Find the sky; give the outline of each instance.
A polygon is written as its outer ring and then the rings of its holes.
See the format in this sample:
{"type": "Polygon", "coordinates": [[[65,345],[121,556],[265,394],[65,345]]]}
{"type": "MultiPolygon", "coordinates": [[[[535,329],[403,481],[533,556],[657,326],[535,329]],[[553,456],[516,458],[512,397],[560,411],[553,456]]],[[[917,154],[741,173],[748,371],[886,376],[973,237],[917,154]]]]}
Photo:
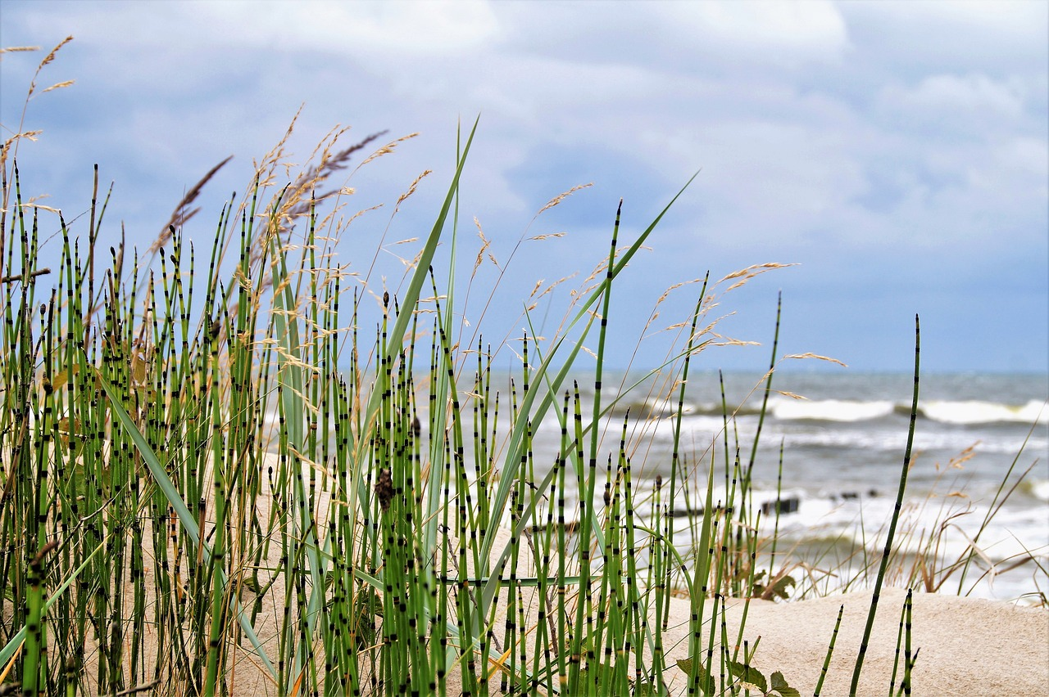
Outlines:
{"type": "MultiPolygon", "coordinates": [[[[670,286],[710,274],[713,281],[754,263],[788,263],[719,298],[723,334],[763,344],[704,353],[701,369],[765,369],[770,357],[778,292],[783,300],[779,355],[809,352],[836,357],[855,371],[911,371],[915,316],[921,316],[923,371],[1049,371],[1049,2],[1025,2],[440,2],[64,2],[3,0],[0,6],[0,46],[42,46],[42,53],[5,53],[0,64],[0,116],[6,140],[19,127],[30,79],[44,54],[68,35],[75,37],[42,72],[38,87],[73,79],[74,85],[32,98],[22,127],[44,131],[18,153],[24,189],[73,218],[88,207],[93,164],[114,188],[105,235],[148,247],[185,191],[221,159],[235,157],[208,185],[201,212],[183,231],[204,245],[211,240],[223,201],[246,188],[258,160],[276,144],[301,108],[290,146],[298,163],[337,125],[350,127],[345,143],[387,130],[377,143],[419,134],[336,184],[354,187],[353,211],[384,205],[352,222],[338,247],[340,262],[366,268],[385,230],[380,272],[396,291],[404,250],[388,242],[428,232],[454,172],[458,131],[480,121],[462,181],[459,247],[464,279],[479,248],[475,217],[504,273],[483,321],[490,338],[521,334],[521,308],[536,281],[588,273],[606,253],[617,203],[623,198],[621,246],[636,238],[698,170],[699,174],[656,228],[613,292],[611,366],[649,367],[664,359],[674,333],[656,330],[689,318],[700,287],[689,283],[671,292],[646,330],[655,303],[670,286]],[[593,183],[536,218],[546,201],[574,186],[593,183]],[[416,193],[391,217],[398,196],[426,169],[416,193]]],[[[476,323],[497,270],[486,261],[463,315],[476,323]]],[[[83,217],[71,229],[87,235],[83,217]]]]}

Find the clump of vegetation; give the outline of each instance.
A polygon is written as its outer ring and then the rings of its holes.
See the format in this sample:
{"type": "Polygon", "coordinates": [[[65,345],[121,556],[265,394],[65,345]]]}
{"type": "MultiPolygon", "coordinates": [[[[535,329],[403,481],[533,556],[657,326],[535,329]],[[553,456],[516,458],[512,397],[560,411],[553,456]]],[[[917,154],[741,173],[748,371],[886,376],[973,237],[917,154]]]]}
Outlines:
{"type": "MultiPolygon", "coordinates": [[[[440,275],[433,268],[439,241],[457,236],[455,205],[474,135],[466,134],[444,201],[397,291],[377,293],[334,261],[334,242],[355,217],[344,215],[345,199],[328,181],[374,138],[343,148],[344,131],[331,134],[299,177],[277,189],[285,141],[261,161],[246,199],[227,203],[204,254],[183,235],[196,196],[216,167],[179,203],[166,230],[148,249],[98,248],[110,195],[96,188],[78,235],[59,212],[24,198],[15,156],[22,129],[2,149],[4,210],[0,215],[0,400],[0,577],[5,579],[0,641],[2,680],[28,694],[456,694],[710,694],[747,689],[789,697],[790,666],[766,676],[749,664],[757,648],[728,635],[723,618],[728,598],[786,598],[794,584],[786,565],[757,568],[770,540],[749,496],[760,428],[748,455],[733,439],[732,414],[726,406],[723,440],[698,454],[681,443],[684,390],[693,361],[706,347],[726,343],[710,316],[721,283],[702,283],[680,344],[643,385],[671,409],[675,435],[670,478],[646,479],[634,458],[647,421],[613,416],[634,394],[626,384],[609,393],[605,378],[606,347],[614,331],[614,298],[631,259],[653,232],[666,209],[634,240],[622,241],[618,210],[605,257],[574,294],[558,332],[542,340],[525,310],[515,373],[505,385],[493,369],[495,350],[457,325],[454,257],[440,275]],[[43,219],[57,218],[63,248],[53,269],[39,266],[43,219]],[[687,660],[669,660],[673,606],[688,607],[687,660]],[[555,462],[538,462],[532,441],[542,423],[556,423],[561,434],[555,462]],[[576,360],[594,346],[593,389],[580,389],[576,360]],[[681,501],[702,501],[702,512],[684,516],[681,501]],[[715,477],[725,478],[726,500],[714,500],[715,477]]],[[[764,264],[725,277],[729,290],[778,264],[764,264]]],[[[774,341],[772,366],[759,387],[767,403],[776,366],[774,341]]]]}

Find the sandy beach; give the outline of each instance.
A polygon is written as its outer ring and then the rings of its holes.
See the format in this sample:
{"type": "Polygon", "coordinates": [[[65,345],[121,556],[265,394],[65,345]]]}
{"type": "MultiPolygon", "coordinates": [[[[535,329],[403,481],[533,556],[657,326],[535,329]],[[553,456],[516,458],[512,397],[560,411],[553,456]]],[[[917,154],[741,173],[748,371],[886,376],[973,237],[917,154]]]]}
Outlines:
{"type": "MultiPolygon", "coordinates": [[[[912,649],[920,650],[912,676],[913,695],[1043,695],[1049,693],[1049,609],[1017,606],[1010,603],[915,592],[912,604],[912,649]]],[[[779,670],[790,685],[804,694],[814,694],[840,607],[845,607],[831,663],[820,694],[829,696],[848,695],[854,666],[872,598],[872,590],[801,601],[729,600],[725,615],[729,637],[737,636],[745,607],[747,614],[743,636],[750,646],[761,640],[752,665],[768,676],[779,670]]],[[[883,588],[858,690],[858,695],[888,695],[896,649],[901,615],[907,593],[905,589],[883,588]]],[[[687,694],[686,675],[676,665],[676,661],[688,657],[688,624],[692,606],[688,599],[671,598],[670,618],[664,644],[669,668],[666,677],[671,694],[687,694]]],[[[538,622],[534,593],[529,606],[529,627],[538,622]]],[[[495,625],[500,627],[505,615],[505,592],[500,599],[503,611],[497,613],[495,625]]],[[[449,685],[449,694],[459,694],[459,684],[449,685]]],[[[501,531],[500,541],[509,539],[508,531],[501,531]]],[[[902,668],[897,675],[897,688],[902,677],[902,668]]]]}
{"type": "MultiPolygon", "coordinates": [[[[913,695],[1045,695],[1049,689],[1049,609],[1018,606],[1010,603],[915,592],[913,596],[912,648],[920,651],[912,676],[913,695]]],[[[752,665],[768,676],[775,670],[804,695],[814,693],[840,606],[845,608],[830,667],[821,694],[830,696],[847,695],[872,596],[870,590],[801,601],[728,600],[725,613],[728,635],[734,639],[746,610],[744,638],[751,647],[761,638],[752,665]]],[[[906,589],[884,588],[859,687],[859,695],[886,695],[889,689],[906,589]]],[[[664,644],[668,668],[665,678],[672,695],[687,695],[686,677],[675,662],[688,657],[688,628],[692,605],[687,598],[672,597],[664,644]]],[[[226,676],[233,696],[278,695],[278,690],[245,639],[230,651],[226,676]]],[[[266,596],[254,627],[263,643],[274,652],[283,611],[274,601],[284,597],[282,578],[266,596]]],[[[535,588],[523,588],[528,628],[538,623],[538,600],[535,588]]],[[[505,588],[499,593],[494,627],[503,627],[508,595],[505,588]]],[[[455,668],[448,676],[448,695],[461,694],[461,676],[455,668]]],[[[516,574],[529,575],[533,564],[524,545],[516,574]]],[[[493,550],[501,550],[510,540],[510,531],[500,528],[493,550]]],[[[318,500],[320,511],[326,509],[327,493],[318,500]]],[[[532,655],[534,631],[529,633],[528,655],[532,655]]],[[[707,622],[714,602],[706,602],[707,622]]],[[[489,687],[499,695],[497,678],[489,687]]],[[[242,601],[250,605],[250,593],[244,593],[242,601]]],[[[259,498],[258,506],[265,507],[266,498],[259,498]]],[[[902,677],[902,667],[897,676],[897,687],[902,677]]],[[[147,566],[147,577],[154,572],[147,566]]],[[[445,538],[451,546],[455,539],[445,538]]]]}

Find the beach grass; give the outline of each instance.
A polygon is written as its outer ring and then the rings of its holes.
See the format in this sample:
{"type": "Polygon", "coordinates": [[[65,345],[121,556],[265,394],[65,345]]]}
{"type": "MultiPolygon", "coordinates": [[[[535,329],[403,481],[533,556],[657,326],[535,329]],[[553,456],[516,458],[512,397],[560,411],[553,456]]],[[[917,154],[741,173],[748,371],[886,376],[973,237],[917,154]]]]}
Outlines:
{"type": "MultiPolygon", "coordinates": [[[[606,382],[607,346],[616,340],[616,298],[627,290],[629,263],[691,180],[633,240],[622,238],[623,203],[610,224],[607,251],[568,298],[557,332],[541,337],[527,297],[518,335],[491,346],[454,318],[463,312],[455,253],[439,263],[438,246],[459,246],[459,183],[473,146],[477,123],[464,132],[440,206],[396,289],[350,273],[335,257],[335,243],[355,218],[333,176],[373,146],[374,137],[345,146],[345,131],[332,131],[297,177],[283,177],[287,138],[261,160],[245,198],[228,201],[200,246],[189,238],[194,199],[225,161],[191,187],[156,240],[143,251],[127,244],[100,249],[110,195],[99,188],[98,167],[88,216],[75,227],[22,192],[17,152],[25,127],[4,144],[0,255],[0,393],[1,577],[0,672],[3,687],[27,694],[494,694],[639,695],[753,693],[792,695],[791,665],[765,675],[750,664],[759,647],[728,631],[726,604],[733,599],[789,599],[798,580],[791,554],[778,541],[778,504],[771,529],[751,497],[762,423],[780,361],[774,339],[768,371],[755,386],[760,425],[749,443],[740,443],[733,408],[725,403],[722,433],[699,449],[682,439],[686,383],[708,348],[740,342],[719,335],[715,307],[738,286],[783,264],[760,264],[700,285],[692,314],[671,327],[680,336],[664,362],[634,386],[606,382]],[[643,443],[661,419],[674,424],[670,477],[647,477],[643,443]],[[536,429],[556,424],[560,442],[554,462],[537,462],[536,429]],[[52,267],[40,266],[42,235],[56,221],[62,247],[52,267]],[[686,601],[685,658],[667,659],[681,627],[669,608],[686,601]],[[630,414],[626,404],[670,404],[669,413],[630,414]],[[512,351],[516,365],[508,382],[492,365],[512,351]]],[[[953,574],[963,590],[979,548],[946,566],[931,535],[914,557],[896,555],[894,540],[911,457],[909,444],[883,552],[864,566],[878,569],[867,631],[856,659],[854,693],[884,580],[940,592],[953,574]]],[[[909,603],[901,611],[899,685],[910,688],[909,603]]],[[[377,147],[357,168],[393,152],[397,140],[377,147]]],[[[911,437],[915,429],[919,375],[916,352],[911,437]]],[[[827,626],[829,665],[838,628],[827,626]]],[[[538,211],[562,204],[572,188],[538,211]]],[[[1014,487],[1009,471],[999,501],[1014,487]]]]}

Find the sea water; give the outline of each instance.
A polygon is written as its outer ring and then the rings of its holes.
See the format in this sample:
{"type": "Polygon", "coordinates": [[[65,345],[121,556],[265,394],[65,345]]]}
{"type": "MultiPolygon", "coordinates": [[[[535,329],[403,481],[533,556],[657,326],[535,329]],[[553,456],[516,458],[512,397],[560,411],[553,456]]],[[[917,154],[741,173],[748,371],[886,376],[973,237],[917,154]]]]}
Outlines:
{"type": "MultiPolygon", "coordinates": [[[[702,508],[707,468],[713,461],[720,482],[725,459],[752,463],[753,505],[773,512],[778,492],[780,550],[790,550],[807,561],[814,576],[824,572],[823,592],[844,584],[881,551],[898,492],[907,444],[913,388],[912,375],[853,373],[775,373],[762,418],[765,389],[761,374],[725,374],[724,389],[717,373],[692,374],[686,385],[677,447],[692,478],[692,499],[675,501],[677,510],[702,508]],[[860,548],[849,563],[844,557],[860,548]]],[[[961,568],[947,574],[939,591],[1002,599],[1049,592],[1049,388],[1047,375],[933,374],[922,376],[917,418],[903,508],[893,547],[905,553],[934,550],[939,557],[931,583],[937,583],[955,560],[975,549],[976,559],[962,578],[961,568]]],[[[640,492],[659,475],[665,483],[670,478],[679,387],[649,379],[618,401],[604,421],[603,455],[617,448],[626,423],[635,488],[640,492]]],[[[554,457],[559,440],[559,426],[548,418],[537,431],[536,462],[554,457]]],[[[602,391],[602,404],[610,404],[637,375],[613,375],[602,391]]],[[[592,377],[576,376],[588,402],[593,396],[592,377]]],[[[858,585],[871,585],[875,566],[858,585]]],[[[768,534],[774,523],[769,515],[761,528],[768,534]]],[[[714,499],[726,496],[724,484],[719,484],[714,499]]]]}
{"type": "MultiPolygon", "coordinates": [[[[672,508],[678,516],[703,508],[708,467],[716,468],[714,501],[726,500],[725,461],[752,466],[752,507],[766,509],[760,532],[769,536],[778,524],[779,563],[804,562],[791,573],[808,577],[819,592],[871,586],[895,504],[906,454],[914,377],[903,374],[862,374],[843,372],[775,373],[764,409],[766,386],[760,373],[692,373],[685,387],[678,433],[679,382],[637,374],[606,373],[604,377],[598,451],[599,492],[608,456],[616,458],[625,425],[638,515],[651,515],[651,493],[657,476],[663,480],[665,504],[676,437],[681,477],[688,477],[688,492],[680,485],[672,508]],[[780,501],[779,521],[771,514],[780,501]]],[[[905,553],[936,552],[930,581],[942,592],[1009,600],[1049,593],[1049,378],[1044,374],[925,374],[921,379],[917,419],[901,519],[892,547],[905,553]],[[965,574],[949,565],[975,550],[975,560],[965,574]]],[[[587,423],[595,395],[593,374],[575,372],[561,389],[555,408],[533,423],[532,460],[537,481],[542,479],[556,462],[562,436],[557,417],[564,389],[577,383],[587,423]]],[[[491,391],[501,395],[494,461],[497,472],[506,469],[510,376],[492,376],[491,391]]],[[[472,421],[472,375],[458,377],[463,414],[472,421]]],[[[417,402],[423,427],[424,453],[430,440],[425,393],[417,402]]],[[[579,504],[572,474],[565,491],[569,520],[579,504]]],[[[472,462],[470,424],[466,422],[467,462],[472,462]]],[[[515,376],[518,401],[523,380],[515,376]]],[[[689,545],[685,535],[675,543],[689,545]]]]}

